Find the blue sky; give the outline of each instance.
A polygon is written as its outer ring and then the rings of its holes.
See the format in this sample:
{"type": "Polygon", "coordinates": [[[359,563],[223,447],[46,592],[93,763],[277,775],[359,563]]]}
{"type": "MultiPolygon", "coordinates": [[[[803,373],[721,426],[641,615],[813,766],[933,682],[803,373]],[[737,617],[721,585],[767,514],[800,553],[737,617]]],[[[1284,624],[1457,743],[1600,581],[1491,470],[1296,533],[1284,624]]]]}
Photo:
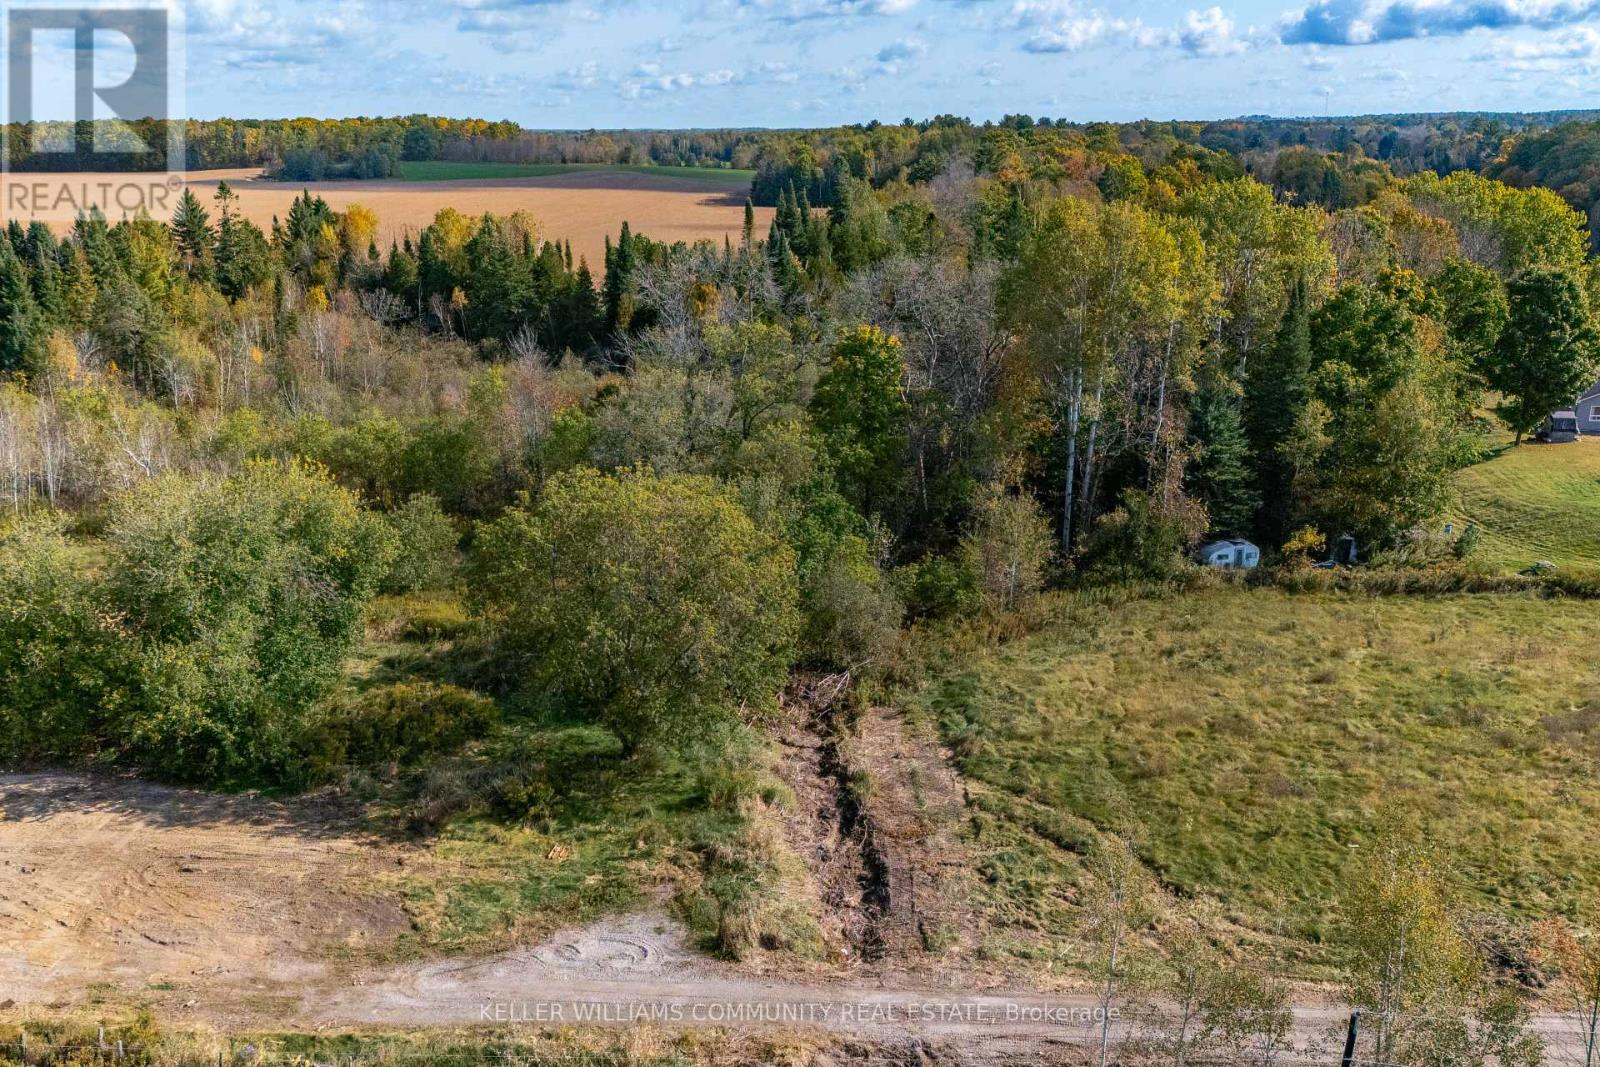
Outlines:
{"type": "Polygon", "coordinates": [[[538,128],[738,126],[802,126],[955,113],[982,119],[1013,112],[1077,119],[1208,118],[1260,113],[1287,115],[1433,110],[1535,110],[1600,107],[1600,0],[1310,0],[1234,0],[1225,3],[1104,0],[192,0],[188,4],[188,109],[195,117],[429,113],[511,119],[538,128]]]}

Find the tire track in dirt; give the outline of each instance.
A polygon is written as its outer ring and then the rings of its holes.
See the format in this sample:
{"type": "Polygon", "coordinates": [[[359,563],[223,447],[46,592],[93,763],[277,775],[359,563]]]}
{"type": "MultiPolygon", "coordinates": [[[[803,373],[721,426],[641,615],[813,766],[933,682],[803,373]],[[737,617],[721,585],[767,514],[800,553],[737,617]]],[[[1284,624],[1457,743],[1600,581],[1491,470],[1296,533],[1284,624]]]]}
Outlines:
{"type": "Polygon", "coordinates": [[[324,973],[333,946],[385,943],[410,925],[398,903],[373,890],[374,880],[403,861],[407,849],[362,838],[316,798],[285,804],[172,789],[134,780],[65,774],[0,775],[0,944],[0,987],[8,998],[78,991],[91,984],[110,982],[134,989],[154,985],[180,987],[211,983],[225,976],[257,984],[297,981],[324,973]]]}

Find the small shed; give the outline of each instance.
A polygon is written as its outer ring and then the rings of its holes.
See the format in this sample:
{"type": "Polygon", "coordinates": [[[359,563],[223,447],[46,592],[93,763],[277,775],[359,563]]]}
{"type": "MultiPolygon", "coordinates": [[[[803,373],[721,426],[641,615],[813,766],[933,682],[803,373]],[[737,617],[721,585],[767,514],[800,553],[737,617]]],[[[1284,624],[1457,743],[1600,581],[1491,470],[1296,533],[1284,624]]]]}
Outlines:
{"type": "Polygon", "coordinates": [[[1254,543],[1241,539],[1224,539],[1209,542],[1202,546],[1198,554],[1198,559],[1202,566],[1222,568],[1252,569],[1258,566],[1260,561],[1260,550],[1254,543]]]}
{"type": "Polygon", "coordinates": [[[1572,410],[1559,410],[1552,413],[1540,428],[1537,434],[1537,440],[1548,443],[1569,443],[1577,441],[1580,435],[1579,424],[1576,412],[1572,410]]]}

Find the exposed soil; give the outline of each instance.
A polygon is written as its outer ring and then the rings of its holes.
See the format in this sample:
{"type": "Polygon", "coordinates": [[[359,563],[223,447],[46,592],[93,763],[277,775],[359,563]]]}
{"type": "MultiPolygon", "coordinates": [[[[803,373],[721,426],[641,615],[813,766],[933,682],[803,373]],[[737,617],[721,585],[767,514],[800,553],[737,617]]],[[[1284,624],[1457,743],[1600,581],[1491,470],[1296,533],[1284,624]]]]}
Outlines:
{"type": "Polygon", "coordinates": [[[977,939],[969,903],[972,866],[960,829],[967,808],[960,781],[946,753],[892,709],[873,707],[862,714],[844,748],[844,761],[853,772],[860,823],[867,829],[869,852],[880,869],[882,908],[876,933],[887,956],[905,958],[921,954],[944,955],[971,949],[977,939]]]}
{"type": "Polygon", "coordinates": [[[968,904],[971,864],[960,834],[966,799],[946,753],[891,709],[873,707],[849,721],[839,702],[847,680],[841,677],[800,678],[785,692],[785,717],[779,736],[785,757],[779,771],[798,797],[798,816],[787,825],[791,846],[808,860],[819,886],[826,929],[840,939],[855,959],[901,966],[928,964],[929,958],[974,946],[974,919],[968,904]]]}
{"type": "MultiPolygon", "coordinates": [[[[227,181],[237,196],[236,210],[264,229],[287,214],[292,200],[308,187],[338,211],[358,202],[378,213],[381,246],[426,227],[440,209],[451,206],[467,216],[528,211],[539,221],[544,238],[572,241],[575,256],[586,258],[597,279],[602,272],[604,240],[628,220],[634,231],[662,241],[740,240],[746,191],[721,182],[623,172],[584,172],[541,177],[420,182],[392,180],[283,183],[262,180],[258,169],[191,172],[186,183],[210,210],[218,182],[227,181]]],[[[130,176],[21,174],[0,178],[0,200],[12,204],[10,186],[38,187],[22,204],[68,205],[46,220],[59,229],[69,229],[78,199],[102,208],[112,222],[124,217],[114,198],[130,176]]],[[[150,214],[161,219],[169,217],[178,192],[158,189],[137,195],[154,203],[150,214]]],[[[756,208],[758,232],[765,233],[775,209],[756,208]]]]}
{"type": "Polygon", "coordinates": [[[284,805],[246,796],[220,796],[173,789],[125,778],[97,778],[74,774],[0,775],[0,999],[34,1000],[76,995],[97,982],[132,991],[151,988],[176,991],[233,984],[263,992],[296,987],[329,974],[335,950],[389,942],[409,925],[398,901],[376,889],[377,878],[407,861],[408,849],[360,837],[349,818],[312,798],[284,805]]]}
{"type": "MultiPolygon", "coordinates": [[[[765,977],[694,954],[683,929],[662,914],[615,917],[496,955],[384,964],[346,948],[384,947],[407,926],[386,874],[427,859],[421,851],[364,835],[359,819],[326,798],[279,803],[252,796],[218,797],[118,778],[62,773],[0,776],[0,1006],[0,1019],[14,1013],[80,1009],[89,1001],[149,1003],[169,1025],[274,1028],[658,1024],[663,1027],[827,1032],[852,1062],[939,1063],[1078,1063],[1098,1031],[1089,1015],[1094,995],[1011,993],[970,971],[906,946],[914,930],[965,924],[953,882],[946,881],[958,788],[939,771],[938,752],[888,712],[869,712],[836,756],[810,755],[816,828],[850,803],[827,800],[827,784],[853,759],[872,764],[874,777],[855,818],[870,826],[871,845],[840,817],[838,834],[817,830],[842,872],[869,872],[868,882],[853,882],[857,902],[874,889],[865,855],[880,849],[888,904],[875,919],[886,955],[882,965],[853,967],[830,979],[765,977]]],[[[1342,1018],[1338,1007],[1309,1001],[1296,1009],[1299,1040],[1322,1036],[1342,1018]]],[[[1556,1044],[1570,1043],[1571,1017],[1548,1015],[1534,1022],[1556,1044]]],[[[841,910],[851,912],[851,880],[844,880],[841,910]]]]}
{"type": "Polygon", "coordinates": [[[822,906],[821,920],[825,936],[840,954],[842,962],[852,963],[882,955],[877,930],[884,903],[882,868],[870,848],[867,829],[862,825],[840,754],[836,705],[847,679],[836,677],[800,677],[783,694],[783,719],[777,731],[783,757],[776,770],[797,796],[795,816],[784,823],[790,847],[807,862],[822,906]]]}

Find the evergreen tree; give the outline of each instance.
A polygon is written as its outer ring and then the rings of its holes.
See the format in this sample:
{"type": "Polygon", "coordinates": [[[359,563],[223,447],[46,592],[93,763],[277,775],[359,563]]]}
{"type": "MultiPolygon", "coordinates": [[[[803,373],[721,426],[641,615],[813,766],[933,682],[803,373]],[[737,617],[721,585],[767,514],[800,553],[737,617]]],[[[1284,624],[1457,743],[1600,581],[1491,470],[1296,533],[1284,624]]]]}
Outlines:
{"type": "Polygon", "coordinates": [[[1237,536],[1249,531],[1261,502],[1238,404],[1235,399],[1216,387],[1199,391],[1191,404],[1188,441],[1189,460],[1185,472],[1186,492],[1206,505],[1212,532],[1222,536],[1237,536]]]}
{"type": "Polygon", "coordinates": [[[26,268],[9,243],[0,246],[0,373],[13,372],[35,374],[43,367],[46,329],[34,297],[26,268]]]}
{"type": "Polygon", "coordinates": [[[604,307],[606,328],[613,333],[628,332],[632,317],[632,281],[636,264],[634,242],[629,223],[625,221],[622,225],[618,240],[608,254],[604,284],[604,307]]]}
{"type": "Polygon", "coordinates": [[[272,251],[264,233],[251,222],[224,210],[219,223],[216,247],[214,276],[218,289],[231,299],[240,299],[253,287],[263,285],[275,275],[272,251]]]}
{"type": "Polygon", "coordinates": [[[74,247],[65,272],[61,320],[66,327],[75,332],[87,331],[93,321],[98,295],[95,279],[87,257],[81,247],[74,247]]]}
{"type": "Polygon", "coordinates": [[[185,272],[199,280],[211,280],[214,268],[214,253],[215,235],[211,226],[209,214],[191,189],[184,188],[170,226],[173,239],[178,249],[185,272]]]}
{"type": "Polygon", "coordinates": [[[1244,426],[1255,465],[1261,508],[1255,530],[1270,545],[1283,544],[1292,523],[1292,471],[1282,449],[1297,425],[1311,393],[1309,378],[1312,365],[1310,295],[1305,282],[1297,281],[1291,288],[1288,306],[1273,344],[1251,361],[1245,383],[1244,426]]]}

